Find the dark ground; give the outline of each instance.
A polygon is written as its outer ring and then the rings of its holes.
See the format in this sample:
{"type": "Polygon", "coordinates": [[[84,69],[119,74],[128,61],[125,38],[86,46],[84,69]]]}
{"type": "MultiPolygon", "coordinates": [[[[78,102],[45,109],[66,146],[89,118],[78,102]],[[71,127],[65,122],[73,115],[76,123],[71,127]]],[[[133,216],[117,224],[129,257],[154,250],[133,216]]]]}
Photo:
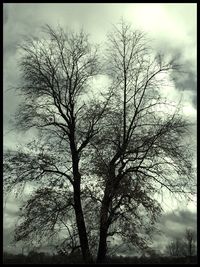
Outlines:
{"type": "MultiPolygon", "coordinates": [[[[6,264],[19,264],[17,263],[26,264],[30,264],[34,263],[45,264],[47,263],[52,264],[72,264],[83,263],[81,257],[78,255],[73,255],[69,256],[63,255],[50,255],[43,253],[30,252],[27,256],[21,254],[15,255],[10,254],[8,253],[4,253],[3,258],[3,263],[6,264]]],[[[193,264],[197,263],[197,256],[187,257],[163,257],[159,256],[148,258],[150,257],[126,257],[117,256],[113,257],[107,257],[105,264],[110,264],[146,264],[152,263],[155,264],[160,264],[158,263],[164,264],[168,263],[169,264],[193,264]]]]}

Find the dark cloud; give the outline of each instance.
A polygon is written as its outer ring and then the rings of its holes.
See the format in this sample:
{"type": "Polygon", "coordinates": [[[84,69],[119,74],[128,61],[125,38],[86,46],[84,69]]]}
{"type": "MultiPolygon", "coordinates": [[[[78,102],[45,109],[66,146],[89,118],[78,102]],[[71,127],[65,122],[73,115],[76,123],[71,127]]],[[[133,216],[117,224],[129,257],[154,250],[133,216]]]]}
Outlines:
{"type": "Polygon", "coordinates": [[[174,81],[176,88],[181,91],[192,91],[192,103],[195,108],[197,108],[197,81],[196,72],[195,74],[194,70],[190,69],[190,62],[187,62],[188,69],[181,75],[178,75],[174,73],[173,77],[172,77],[174,81]]]}
{"type": "Polygon", "coordinates": [[[172,78],[174,82],[176,89],[180,90],[181,91],[191,91],[192,93],[192,103],[195,108],[197,108],[196,103],[197,105],[197,79],[196,66],[195,68],[196,63],[197,62],[192,59],[187,59],[186,60],[184,51],[177,51],[177,49],[171,49],[171,54],[175,57],[176,61],[180,66],[180,72],[175,72],[172,74],[172,78]]]}

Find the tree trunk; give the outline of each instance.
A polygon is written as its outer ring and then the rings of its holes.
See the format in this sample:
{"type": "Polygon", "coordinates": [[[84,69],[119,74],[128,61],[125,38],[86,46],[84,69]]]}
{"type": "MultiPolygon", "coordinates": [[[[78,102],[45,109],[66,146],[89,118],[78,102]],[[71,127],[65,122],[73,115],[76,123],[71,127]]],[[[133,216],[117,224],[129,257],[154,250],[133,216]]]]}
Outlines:
{"type": "Polygon", "coordinates": [[[107,231],[109,230],[102,227],[100,227],[100,236],[99,245],[97,257],[97,261],[95,262],[100,263],[104,263],[105,261],[105,259],[107,251],[107,231]]]}
{"type": "Polygon", "coordinates": [[[84,262],[87,263],[93,263],[92,255],[91,255],[88,242],[87,234],[86,230],[84,217],[81,203],[80,192],[80,183],[76,182],[75,181],[74,188],[74,206],[75,210],[76,220],[78,231],[81,249],[82,254],[84,262]]]}
{"type": "Polygon", "coordinates": [[[103,263],[105,260],[106,255],[107,251],[107,242],[108,230],[111,222],[109,216],[109,207],[112,201],[112,198],[114,193],[115,185],[116,181],[114,184],[115,178],[115,169],[114,164],[117,159],[119,155],[119,151],[112,160],[110,164],[109,173],[109,179],[107,180],[103,198],[102,203],[100,215],[100,235],[98,251],[96,263],[103,263]]]}
{"type": "Polygon", "coordinates": [[[97,258],[96,262],[99,263],[103,263],[105,260],[107,249],[107,235],[109,226],[108,219],[109,198],[109,197],[106,193],[102,202],[102,204],[100,218],[100,235],[98,251],[97,258]]]}
{"type": "Polygon", "coordinates": [[[87,234],[84,217],[82,208],[81,199],[81,192],[80,188],[81,180],[81,176],[79,170],[79,158],[78,153],[76,147],[74,135],[74,131],[72,131],[72,134],[70,140],[70,145],[72,156],[72,162],[73,172],[74,182],[73,186],[74,190],[74,206],[78,231],[81,249],[82,254],[84,262],[87,263],[93,263],[93,261],[92,256],[90,252],[87,234]]]}

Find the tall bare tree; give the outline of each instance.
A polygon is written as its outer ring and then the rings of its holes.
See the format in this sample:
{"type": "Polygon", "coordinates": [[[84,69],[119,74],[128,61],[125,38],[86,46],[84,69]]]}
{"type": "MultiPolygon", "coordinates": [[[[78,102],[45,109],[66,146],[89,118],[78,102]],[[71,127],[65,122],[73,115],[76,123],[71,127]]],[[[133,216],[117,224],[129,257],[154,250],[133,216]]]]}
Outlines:
{"type": "Polygon", "coordinates": [[[89,248],[86,227],[81,202],[81,177],[80,166],[81,156],[86,146],[98,131],[98,124],[101,119],[106,108],[106,101],[103,105],[100,100],[95,100],[91,92],[90,82],[96,77],[100,70],[97,52],[96,48],[91,47],[86,34],[82,30],[78,34],[69,31],[67,32],[60,28],[55,30],[47,25],[44,29],[46,36],[39,38],[32,37],[26,39],[20,46],[21,56],[20,61],[20,65],[22,73],[22,83],[17,90],[21,93],[23,100],[15,117],[15,124],[18,130],[27,130],[31,128],[37,128],[38,139],[16,152],[12,151],[5,153],[5,184],[8,185],[7,189],[16,184],[23,186],[26,182],[35,182],[46,187],[59,186],[71,187],[73,192],[73,205],[75,213],[82,254],[85,262],[91,262],[92,258],[89,248]]]}
{"type": "Polygon", "coordinates": [[[185,233],[185,237],[187,249],[187,255],[191,257],[192,255],[193,257],[195,245],[195,238],[194,231],[193,231],[190,229],[186,229],[185,233]]]}
{"type": "MultiPolygon", "coordinates": [[[[112,83],[108,91],[104,93],[104,98],[94,99],[91,95],[89,83],[98,74],[99,66],[97,55],[97,50],[92,49],[85,34],[66,33],[61,29],[55,31],[47,25],[45,29],[48,37],[42,39],[30,38],[21,46],[22,54],[20,63],[22,70],[24,84],[18,88],[24,97],[23,101],[16,116],[16,124],[18,128],[27,130],[34,126],[38,131],[38,139],[17,151],[6,152],[4,156],[5,184],[8,190],[17,184],[23,187],[26,182],[34,183],[39,189],[35,192],[38,197],[31,199],[42,209],[37,211],[38,221],[42,220],[45,229],[49,231],[62,218],[62,214],[68,215],[62,210],[69,207],[74,209],[78,236],[83,258],[86,263],[92,262],[91,247],[97,249],[97,262],[103,262],[109,248],[108,241],[115,237],[120,237],[123,243],[127,243],[143,249],[147,248],[147,236],[151,236],[156,220],[162,209],[156,198],[164,189],[172,193],[190,193],[193,189],[191,155],[189,147],[184,142],[188,128],[188,124],[182,117],[176,104],[168,102],[160,93],[171,72],[176,71],[178,67],[173,60],[166,62],[161,55],[153,57],[146,38],[141,32],[131,30],[130,26],[123,22],[121,26],[108,36],[108,51],[106,75],[110,77],[112,83]],[[67,191],[66,202],[61,201],[54,205],[52,201],[58,192],[64,196],[67,191]],[[37,202],[44,191],[45,187],[48,193],[45,207],[37,202]],[[47,221],[50,214],[56,212],[50,221],[45,225],[41,215],[44,207],[47,221]],[[89,176],[94,180],[93,186],[89,185],[89,176]],[[84,208],[82,201],[84,197],[84,208]],[[69,204],[67,200],[71,199],[69,204]]],[[[18,237],[28,236],[29,229],[34,233],[28,214],[33,218],[35,210],[31,200],[25,210],[25,219],[21,226],[18,237]]]]}
{"type": "Polygon", "coordinates": [[[184,255],[183,248],[183,243],[181,243],[181,242],[177,237],[176,239],[172,241],[166,246],[166,250],[169,255],[172,256],[176,256],[176,257],[184,255]]]}
{"type": "MultiPolygon", "coordinates": [[[[94,162],[96,174],[102,178],[102,186],[103,194],[100,213],[99,244],[97,262],[103,262],[107,251],[107,239],[112,225],[125,226],[120,236],[130,237],[133,243],[141,245],[140,238],[137,234],[137,225],[142,216],[137,216],[137,212],[145,210],[150,218],[154,221],[162,209],[154,196],[161,193],[163,188],[171,193],[192,193],[194,182],[192,178],[191,150],[184,142],[188,132],[188,124],[181,115],[179,108],[176,103],[171,103],[161,95],[162,88],[169,79],[172,72],[177,71],[179,66],[173,60],[165,61],[162,55],[152,56],[148,41],[143,33],[131,29],[130,25],[122,21],[119,27],[114,27],[114,31],[108,36],[108,50],[107,71],[112,81],[112,88],[115,94],[110,105],[110,113],[105,116],[104,121],[105,126],[100,133],[101,137],[94,140],[93,145],[95,151],[94,162]]],[[[116,228],[112,234],[119,234],[120,230],[116,228]]]]}

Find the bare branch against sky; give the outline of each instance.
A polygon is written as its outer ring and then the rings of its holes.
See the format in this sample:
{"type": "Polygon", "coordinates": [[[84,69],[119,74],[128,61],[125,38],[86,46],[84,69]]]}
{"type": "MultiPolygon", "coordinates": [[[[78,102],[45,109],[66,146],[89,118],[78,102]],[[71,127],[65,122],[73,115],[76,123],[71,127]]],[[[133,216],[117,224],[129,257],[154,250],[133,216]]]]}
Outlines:
{"type": "MultiPolygon", "coordinates": [[[[191,124],[187,133],[182,140],[182,145],[190,143],[192,149],[191,166],[196,168],[196,137],[197,91],[196,79],[197,29],[197,8],[196,4],[100,4],[85,4],[24,4],[4,4],[3,9],[4,20],[3,31],[4,58],[3,79],[4,83],[3,92],[4,101],[3,112],[4,152],[16,150],[39,136],[38,130],[31,126],[44,127],[48,124],[52,132],[56,129],[61,129],[59,139],[68,138],[69,147],[65,151],[66,155],[74,154],[72,159],[64,158],[65,164],[69,169],[61,169],[59,178],[63,173],[70,183],[65,186],[71,191],[75,184],[77,171],[81,173],[87,169],[84,159],[80,169],[71,171],[71,162],[85,158],[85,150],[94,136],[98,135],[102,116],[109,113],[106,107],[113,96],[113,85],[111,81],[114,77],[115,81],[114,86],[119,89],[119,78],[117,70],[121,70],[116,54],[121,52],[116,42],[117,35],[108,35],[122,18],[129,23],[135,32],[135,39],[143,37],[141,49],[149,49],[145,44],[150,44],[151,50],[157,54],[156,63],[160,64],[160,69],[175,69],[178,65],[181,72],[170,72],[168,77],[163,72],[157,79],[152,82],[154,93],[159,90],[160,97],[156,100],[165,99],[174,105],[182,104],[181,116],[191,124]],[[60,87],[50,93],[41,90],[39,95],[33,97],[31,85],[41,87],[43,78],[36,73],[34,69],[44,72],[49,78],[49,72],[55,74],[55,84],[59,79],[60,87]],[[29,87],[29,91],[24,87],[25,95],[19,95],[15,89],[22,86],[21,80],[20,64],[28,81],[32,82],[29,87]],[[35,111],[31,106],[36,105],[36,97],[41,109],[36,121],[30,120],[27,115],[28,111],[32,112],[31,117],[35,111]],[[74,90],[69,97],[61,91],[67,81],[74,84],[74,90]],[[52,99],[57,101],[59,97],[63,100],[59,106],[54,102],[59,112],[65,111],[60,117],[56,114],[57,110],[50,108],[52,99]],[[73,147],[73,119],[77,122],[76,136],[74,138],[77,147],[73,147]],[[65,47],[64,32],[71,32],[67,40],[69,46],[65,47]],[[111,57],[109,61],[106,61],[110,41],[114,45],[109,52],[111,57]],[[42,69],[41,59],[50,62],[46,69],[42,69]],[[40,102],[39,97],[46,95],[47,103],[40,102]],[[44,37],[44,30],[52,37],[49,41],[44,37]],[[162,56],[172,65],[163,65],[162,56]],[[24,101],[27,96],[26,106],[18,107],[24,101]],[[18,125],[16,123],[14,115],[18,112],[18,125]],[[109,94],[105,94],[106,90],[110,86],[109,94]],[[59,56],[54,58],[55,49],[59,56]],[[63,58],[63,50],[66,54],[66,58],[63,58]],[[43,112],[46,108],[48,102],[48,111],[43,112]],[[173,65],[172,57],[177,65],[173,65]],[[60,32],[52,31],[59,28],[60,32]],[[91,86],[87,84],[89,78],[91,86]],[[160,82],[160,89],[156,88],[160,82]],[[66,61],[70,66],[65,66],[66,61]],[[26,131],[20,130],[27,127],[26,131]],[[76,153],[77,159],[73,159],[76,153]],[[76,32],[81,34],[72,35],[76,32]],[[64,80],[67,74],[68,79],[64,80]]],[[[162,250],[170,237],[178,238],[188,228],[196,229],[196,198],[189,202],[183,201],[181,204],[170,198],[170,193],[166,192],[164,199],[158,195],[156,200],[163,205],[164,213],[159,222],[159,226],[164,238],[154,235],[154,247],[162,250]]],[[[22,203],[14,198],[12,193],[6,195],[5,191],[4,228],[4,248],[9,251],[10,242],[19,213],[19,207],[22,203]]],[[[156,72],[155,63],[152,59],[146,59],[146,50],[142,50],[143,62],[135,56],[143,71],[146,71],[148,78],[149,72],[156,72]]],[[[42,160],[49,163],[48,171],[55,172],[64,149],[62,144],[57,151],[58,157],[50,158],[44,154],[42,160]]],[[[43,171],[39,162],[29,154],[30,158],[21,152],[21,162],[33,164],[34,167],[43,171]]],[[[132,101],[131,88],[135,83],[144,82],[143,77],[138,76],[139,81],[125,85],[128,99],[123,102],[132,101]]],[[[83,190],[86,204],[88,195],[94,199],[94,194],[88,184],[83,190]]],[[[123,123],[123,133],[124,143],[128,133],[130,116],[123,123]]],[[[24,199],[28,198],[35,185],[30,183],[25,188],[24,199]]],[[[86,225],[93,227],[90,212],[84,203],[86,212],[86,225]]],[[[39,144],[32,143],[27,150],[37,146],[43,153],[46,144],[39,144]]],[[[31,200],[37,201],[36,196],[43,196],[43,191],[36,191],[31,200]]],[[[47,232],[55,225],[53,219],[46,227],[47,232]]],[[[96,198],[95,206],[98,210],[102,201],[96,198]]],[[[92,233],[88,238],[91,244],[95,243],[92,233]]],[[[114,104],[122,102],[123,96],[117,103],[120,93],[116,98],[114,104]]],[[[95,155],[102,155],[104,161],[106,156],[103,151],[95,155]]],[[[49,198],[57,193],[49,190],[49,198]]],[[[131,46],[124,55],[131,55],[131,46]]],[[[76,247],[78,240],[72,236],[73,241],[76,247]]],[[[63,199],[58,199],[59,205],[63,205],[63,199]]],[[[25,177],[25,170],[22,166],[21,171],[25,177]]],[[[126,76],[130,79],[137,79],[137,77],[126,76]]],[[[133,61],[130,68],[136,68],[133,61]]],[[[17,251],[12,245],[10,251],[17,251]]],[[[60,133],[55,131],[53,138],[60,133]]],[[[155,95],[149,95],[147,101],[155,95]]],[[[167,113],[173,110],[161,110],[167,113]]],[[[183,121],[179,120],[178,128],[183,121]]],[[[139,102],[140,94],[135,103],[139,102]]],[[[73,198],[66,193],[67,198],[73,198]]],[[[112,140],[116,141],[113,133],[112,140]]],[[[13,155],[13,162],[17,164],[13,155]]],[[[76,215],[77,221],[81,218],[76,215]]],[[[135,43],[130,43],[133,48],[135,43]]],[[[77,229],[72,227],[77,234],[77,229]]],[[[63,213],[61,218],[67,215],[63,213]]],[[[61,221],[57,226],[61,227],[61,221]]],[[[49,146],[48,152],[52,150],[49,146]]],[[[120,109],[116,113],[117,117],[120,109]]],[[[57,178],[53,182],[57,183],[57,178]]],[[[75,216],[72,211],[71,216],[75,216]]]]}

